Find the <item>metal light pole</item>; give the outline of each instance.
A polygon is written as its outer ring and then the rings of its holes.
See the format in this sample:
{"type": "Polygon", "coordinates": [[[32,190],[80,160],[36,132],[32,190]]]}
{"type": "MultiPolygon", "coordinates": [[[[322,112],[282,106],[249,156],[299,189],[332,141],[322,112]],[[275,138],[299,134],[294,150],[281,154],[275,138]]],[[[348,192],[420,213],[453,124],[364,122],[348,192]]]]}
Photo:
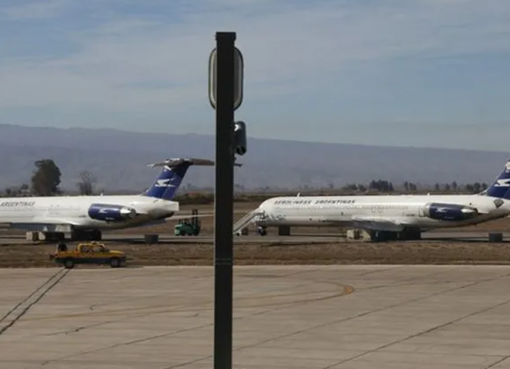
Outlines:
{"type": "MultiPolygon", "coordinates": [[[[234,192],[234,173],[235,153],[247,151],[237,149],[238,134],[234,132],[234,111],[241,105],[243,98],[243,60],[241,52],[235,47],[236,32],[216,32],[216,48],[211,52],[209,60],[209,100],[216,113],[216,155],[215,188],[215,206],[214,259],[215,274],[214,287],[215,291],[214,300],[214,369],[232,369],[232,327],[233,305],[233,214],[234,192]]],[[[244,126],[242,128],[245,135],[244,126]]]]}

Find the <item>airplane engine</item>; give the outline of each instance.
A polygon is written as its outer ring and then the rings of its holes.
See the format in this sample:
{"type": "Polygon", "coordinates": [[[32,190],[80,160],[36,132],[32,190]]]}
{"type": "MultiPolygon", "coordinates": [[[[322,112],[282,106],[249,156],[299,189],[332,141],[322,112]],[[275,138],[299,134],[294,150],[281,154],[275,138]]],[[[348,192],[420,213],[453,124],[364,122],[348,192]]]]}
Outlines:
{"type": "Polygon", "coordinates": [[[93,204],[88,208],[88,213],[89,217],[96,220],[107,221],[112,221],[112,222],[125,220],[136,217],[136,213],[135,209],[119,205],[103,204],[93,204]]]}
{"type": "Polygon", "coordinates": [[[452,221],[460,221],[470,219],[475,217],[479,215],[477,209],[470,207],[461,205],[453,204],[431,203],[425,205],[424,210],[424,215],[430,218],[439,220],[452,221]]]}

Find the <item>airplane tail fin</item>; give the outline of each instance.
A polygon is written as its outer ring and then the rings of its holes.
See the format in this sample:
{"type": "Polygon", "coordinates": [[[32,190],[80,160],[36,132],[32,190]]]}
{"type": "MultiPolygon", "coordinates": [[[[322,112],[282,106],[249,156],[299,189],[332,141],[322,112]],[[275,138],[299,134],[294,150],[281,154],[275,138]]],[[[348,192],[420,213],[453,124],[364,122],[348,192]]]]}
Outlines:
{"type": "Polygon", "coordinates": [[[510,200],[510,160],[508,160],[503,170],[492,185],[481,193],[484,195],[497,198],[503,199],[510,200]]]}
{"type": "Polygon", "coordinates": [[[214,161],[206,159],[190,158],[175,158],[171,159],[168,159],[162,162],[154,163],[147,165],[151,167],[163,166],[163,170],[162,171],[153,184],[144,194],[145,196],[167,200],[172,200],[176,193],[189,167],[193,165],[206,166],[214,166],[214,161]]]}

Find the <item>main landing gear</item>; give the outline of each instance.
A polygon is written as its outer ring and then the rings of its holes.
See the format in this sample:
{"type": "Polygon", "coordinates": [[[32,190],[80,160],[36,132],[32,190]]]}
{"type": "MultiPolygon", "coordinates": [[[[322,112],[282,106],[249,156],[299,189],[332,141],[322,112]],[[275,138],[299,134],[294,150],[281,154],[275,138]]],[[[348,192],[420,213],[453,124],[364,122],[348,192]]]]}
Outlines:
{"type": "Polygon", "coordinates": [[[72,232],[71,239],[73,241],[101,241],[102,239],[102,234],[100,230],[95,229],[93,230],[75,230],[72,232]]]}
{"type": "Polygon", "coordinates": [[[267,234],[267,227],[263,226],[258,226],[257,229],[257,233],[262,236],[266,236],[267,234]]]}
{"type": "Polygon", "coordinates": [[[408,228],[400,232],[382,231],[375,231],[371,232],[371,240],[378,242],[385,241],[408,240],[417,240],[421,239],[421,231],[418,229],[414,229],[408,228]]]}
{"type": "MultiPolygon", "coordinates": [[[[61,242],[65,241],[66,237],[66,233],[62,232],[43,232],[31,231],[26,233],[27,240],[33,241],[54,242],[61,242]]],[[[100,230],[95,229],[93,230],[75,230],[71,232],[70,237],[70,241],[102,241],[102,234],[100,230]]]]}

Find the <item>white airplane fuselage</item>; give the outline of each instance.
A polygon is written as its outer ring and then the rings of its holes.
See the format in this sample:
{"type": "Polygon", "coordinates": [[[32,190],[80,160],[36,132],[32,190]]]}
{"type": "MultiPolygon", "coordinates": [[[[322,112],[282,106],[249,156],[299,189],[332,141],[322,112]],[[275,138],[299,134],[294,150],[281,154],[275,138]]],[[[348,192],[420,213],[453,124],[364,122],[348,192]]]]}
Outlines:
{"type": "Polygon", "coordinates": [[[313,196],[277,197],[267,200],[260,205],[257,211],[262,212],[263,216],[255,218],[255,224],[270,226],[351,226],[369,229],[393,231],[397,232],[410,227],[425,230],[438,228],[455,227],[480,223],[485,221],[510,215],[510,201],[481,195],[392,195],[388,196],[313,196]]]}
{"type": "Polygon", "coordinates": [[[160,162],[149,164],[149,167],[162,167],[161,172],[148,189],[142,193],[136,195],[94,196],[63,196],[0,198],[0,226],[4,227],[42,233],[46,240],[65,239],[65,233],[71,233],[71,240],[101,240],[103,230],[111,230],[127,228],[164,222],[168,218],[177,219],[183,217],[174,215],[179,211],[179,203],[173,200],[187,171],[190,166],[213,166],[214,162],[208,159],[192,158],[170,158],[160,162]]]}
{"type": "Polygon", "coordinates": [[[40,230],[40,225],[49,223],[57,225],[62,224],[72,225],[74,229],[118,229],[137,226],[145,223],[170,217],[179,210],[179,202],[138,195],[129,196],[85,196],[0,198],[0,224],[10,224],[14,228],[40,230]],[[95,204],[102,205],[90,211],[90,207],[95,204]]]}

